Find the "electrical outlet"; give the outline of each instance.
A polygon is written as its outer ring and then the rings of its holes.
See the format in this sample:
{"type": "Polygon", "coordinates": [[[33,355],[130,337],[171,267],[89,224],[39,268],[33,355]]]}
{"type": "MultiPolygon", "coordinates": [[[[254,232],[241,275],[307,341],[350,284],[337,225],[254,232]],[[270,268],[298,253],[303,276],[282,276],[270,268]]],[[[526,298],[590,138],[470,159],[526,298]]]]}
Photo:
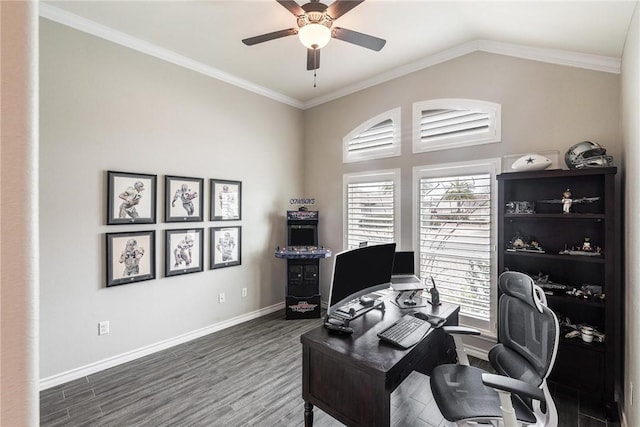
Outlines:
{"type": "Polygon", "coordinates": [[[242,288],[241,292],[241,296],[243,297],[247,297],[247,288],[242,288]]]}
{"type": "Polygon", "coordinates": [[[224,293],[220,293],[219,296],[219,303],[224,303],[226,300],[225,294],[224,293]]]}
{"type": "Polygon", "coordinates": [[[98,335],[105,335],[109,333],[110,329],[110,325],[109,321],[102,321],[98,324],[99,327],[98,331],[98,335]]]}

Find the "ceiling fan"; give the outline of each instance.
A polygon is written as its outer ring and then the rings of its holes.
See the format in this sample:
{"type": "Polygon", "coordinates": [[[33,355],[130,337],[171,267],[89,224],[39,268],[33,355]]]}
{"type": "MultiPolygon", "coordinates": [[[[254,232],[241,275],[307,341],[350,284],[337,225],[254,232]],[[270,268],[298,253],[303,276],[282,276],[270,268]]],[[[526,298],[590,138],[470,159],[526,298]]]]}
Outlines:
{"type": "Polygon", "coordinates": [[[307,49],[307,70],[315,70],[319,68],[320,62],[320,49],[328,43],[331,37],[370,49],[379,51],[384,47],[386,40],[351,30],[339,27],[332,27],[333,23],[340,17],[364,1],[365,0],[335,0],[329,7],[318,0],[313,0],[301,6],[296,1],[290,0],[275,0],[297,17],[297,28],[290,28],[244,39],[243,43],[249,46],[283,37],[297,34],[307,49]]]}

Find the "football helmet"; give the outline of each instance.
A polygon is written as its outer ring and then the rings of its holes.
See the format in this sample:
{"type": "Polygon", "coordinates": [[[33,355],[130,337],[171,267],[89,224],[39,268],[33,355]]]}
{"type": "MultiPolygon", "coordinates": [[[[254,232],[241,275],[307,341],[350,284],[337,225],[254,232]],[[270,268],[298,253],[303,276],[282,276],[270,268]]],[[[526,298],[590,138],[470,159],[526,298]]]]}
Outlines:
{"type": "Polygon", "coordinates": [[[595,142],[589,141],[582,141],[570,147],[565,154],[565,162],[570,169],[578,169],[589,168],[606,167],[611,166],[613,160],[611,156],[606,155],[606,149],[595,142]]]}

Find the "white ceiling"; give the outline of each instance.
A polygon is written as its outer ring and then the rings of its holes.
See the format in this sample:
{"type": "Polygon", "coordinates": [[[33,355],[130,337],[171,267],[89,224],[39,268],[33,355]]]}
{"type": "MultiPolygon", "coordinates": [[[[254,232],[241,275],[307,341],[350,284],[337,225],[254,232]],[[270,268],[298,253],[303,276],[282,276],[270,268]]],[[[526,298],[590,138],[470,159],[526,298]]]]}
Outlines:
{"type": "Polygon", "coordinates": [[[40,2],[40,15],[45,17],[196,70],[301,108],[306,108],[385,80],[469,52],[480,50],[590,67],[616,72],[633,12],[637,4],[635,0],[613,1],[471,1],[367,0],[338,19],[334,25],[373,35],[388,40],[380,53],[334,39],[322,50],[315,89],[313,71],[306,71],[306,50],[294,35],[249,47],[242,44],[241,39],[296,26],[295,16],[274,0],[194,1],[48,1],[40,2]]]}

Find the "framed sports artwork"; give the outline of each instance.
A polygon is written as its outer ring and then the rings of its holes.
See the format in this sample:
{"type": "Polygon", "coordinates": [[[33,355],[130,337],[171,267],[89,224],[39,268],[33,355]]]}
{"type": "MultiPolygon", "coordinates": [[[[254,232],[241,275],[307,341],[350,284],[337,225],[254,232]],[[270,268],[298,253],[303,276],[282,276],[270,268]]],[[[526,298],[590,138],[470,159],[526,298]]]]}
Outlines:
{"type": "Polygon", "coordinates": [[[165,230],[165,276],[167,277],[203,271],[203,228],[196,228],[194,229],[183,229],[165,230]]]}
{"type": "Polygon", "coordinates": [[[242,183],[237,181],[210,179],[210,190],[211,194],[210,201],[210,219],[213,221],[218,221],[241,220],[241,214],[242,183]]]}
{"type": "Polygon", "coordinates": [[[203,221],[203,194],[204,178],[196,178],[173,176],[165,176],[165,222],[194,222],[203,221]]]}
{"type": "Polygon", "coordinates": [[[231,227],[212,227],[210,230],[210,269],[215,269],[239,265],[241,264],[241,226],[233,226],[231,227]]]}
{"type": "Polygon", "coordinates": [[[156,223],[156,184],[157,176],[148,174],[107,171],[107,178],[108,195],[107,206],[107,225],[122,224],[152,224],[156,223]]]}
{"type": "Polygon", "coordinates": [[[107,275],[106,286],[108,287],[155,279],[155,231],[140,231],[136,232],[106,233],[106,267],[107,275]]]}

